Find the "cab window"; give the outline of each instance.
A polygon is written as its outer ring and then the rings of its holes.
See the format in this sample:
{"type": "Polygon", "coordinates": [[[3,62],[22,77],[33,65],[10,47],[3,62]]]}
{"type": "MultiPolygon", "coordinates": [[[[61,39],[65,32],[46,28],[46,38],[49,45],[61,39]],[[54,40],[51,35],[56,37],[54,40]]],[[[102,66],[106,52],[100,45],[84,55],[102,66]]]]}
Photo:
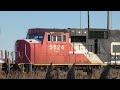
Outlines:
{"type": "Polygon", "coordinates": [[[66,42],[66,35],[63,35],[63,42],[66,42]]]}
{"type": "Polygon", "coordinates": [[[50,35],[48,33],[48,41],[51,41],[50,35]]]}
{"type": "Polygon", "coordinates": [[[60,42],[61,40],[61,36],[52,36],[52,41],[55,42],[60,42]]]}

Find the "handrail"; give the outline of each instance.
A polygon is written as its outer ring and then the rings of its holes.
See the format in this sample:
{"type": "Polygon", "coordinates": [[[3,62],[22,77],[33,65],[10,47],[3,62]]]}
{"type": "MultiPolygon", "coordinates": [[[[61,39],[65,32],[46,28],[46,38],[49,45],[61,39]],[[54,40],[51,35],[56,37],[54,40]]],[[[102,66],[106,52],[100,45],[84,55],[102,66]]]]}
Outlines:
{"type": "MultiPolygon", "coordinates": [[[[13,56],[14,57],[13,53],[18,53],[18,56],[22,62],[23,62],[21,58],[20,52],[18,51],[12,51],[11,54],[12,60],[12,64],[14,62],[13,58],[14,60],[13,56]]],[[[16,58],[15,59],[16,61],[16,58]]]]}
{"type": "Polygon", "coordinates": [[[16,51],[12,51],[11,53],[12,63],[14,62],[14,55],[12,54],[16,51]]]}

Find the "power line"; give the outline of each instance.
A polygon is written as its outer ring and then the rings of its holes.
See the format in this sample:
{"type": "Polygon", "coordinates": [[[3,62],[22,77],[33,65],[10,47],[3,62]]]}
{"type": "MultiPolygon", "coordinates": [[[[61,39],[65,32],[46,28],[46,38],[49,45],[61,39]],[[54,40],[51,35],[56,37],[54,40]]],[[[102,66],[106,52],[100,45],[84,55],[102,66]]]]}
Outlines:
{"type": "Polygon", "coordinates": [[[89,22],[90,24],[89,17],[89,10],[88,12],[88,33],[90,28],[89,22]]]}

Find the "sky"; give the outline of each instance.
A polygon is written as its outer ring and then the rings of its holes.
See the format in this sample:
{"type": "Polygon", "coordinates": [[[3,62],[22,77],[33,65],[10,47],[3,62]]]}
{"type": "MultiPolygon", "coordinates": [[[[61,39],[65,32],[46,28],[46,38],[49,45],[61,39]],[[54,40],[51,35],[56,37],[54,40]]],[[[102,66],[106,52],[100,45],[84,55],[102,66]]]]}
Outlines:
{"type": "MultiPolygon", "coordinates": [[[[80,28],[80,26],[81,25],[81,28],[87,28],[88,24],[87,23],[87,11],[5,11],[0,11],[0,50],[7,50],[11,52],[12,51],[14,51],[14,45],[16,41],[16,40],[21,39],[25,39],[27,34],[28,29],[33,28],[58,28],[62,29],[69,28],[80,28]],[[80,20],[80,12],[81,12],[81,20],[80,20]],[[81,21],[81,24],[80,23],[80,21],[81,21]]],[[[90,28],[107,28],[107,11],[90,11],[90,28]]],[[[112,21],[111,26],[112,29],[120,29],[120,11],[112,11],[112,15],[111,20],[112,21]]]]}

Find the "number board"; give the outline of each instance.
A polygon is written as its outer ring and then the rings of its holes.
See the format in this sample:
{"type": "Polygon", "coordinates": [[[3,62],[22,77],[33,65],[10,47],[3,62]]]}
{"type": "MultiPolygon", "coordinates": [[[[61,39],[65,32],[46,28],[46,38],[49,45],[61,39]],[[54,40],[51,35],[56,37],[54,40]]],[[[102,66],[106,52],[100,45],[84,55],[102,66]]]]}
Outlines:
{"type": "Polygon", "coordinates": [[[59,52],[63,50],[65,50],[65,46],[63,45],[59,45],[53,44],[55,45],[50,44],[49,46],[49,50],[53,50],[59,52]]]}

